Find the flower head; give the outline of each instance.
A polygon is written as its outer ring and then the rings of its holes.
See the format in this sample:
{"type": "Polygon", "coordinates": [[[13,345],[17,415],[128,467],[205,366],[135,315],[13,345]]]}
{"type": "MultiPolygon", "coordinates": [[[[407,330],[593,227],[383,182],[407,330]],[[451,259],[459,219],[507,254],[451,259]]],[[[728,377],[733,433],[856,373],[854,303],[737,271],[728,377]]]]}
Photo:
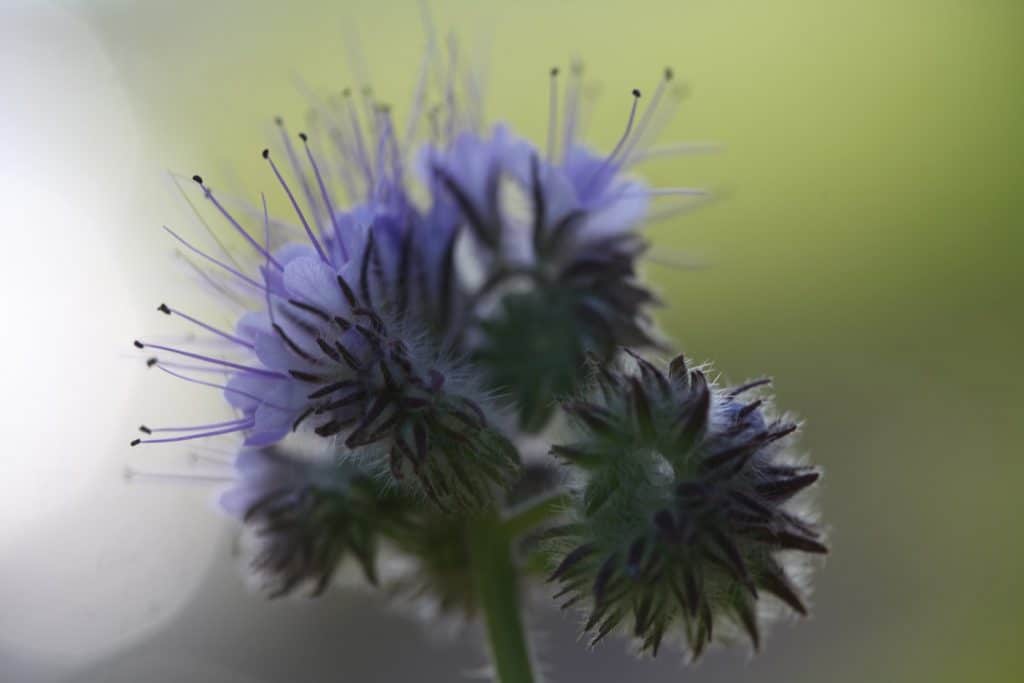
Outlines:
{"type": "Polygon", "coordinates": [[[255,530],[258,546],[251,564],[272,588],[271,597],[283,596],[304,584],[311,584],[313,594],[318,595],[326,589],[342,561],[349,556],[357,560],[367,580],[377,582],[376,551],[380,529],[386,525],[400,523],[403,511],[400,500],[381,495],[371,478],[350,463],[342,464],[301,460],[270,449],[245,449],[235,458],[236,483],[221,496],[222,508],[255,530]]]}
{"type": "Polygon", "coordinates": [[[723,626],[736,625],[758,646],[760,638],[759,612],[764,612],[762,594],[771,594],[800,614],[807,613],[792,572],[799,553],[825,554],[820,530],[792,500],[819,479],[819,471],[795,462],[785,444],[798,425],[783,418],[771,418],[764,398],[747,398],[766,379],[731,388],[715,387],[700,368],[688,369],[682,356],[672,361],[667,374],[639,357],[633,371],[598,368],[591,394],[564,406],[574,418],[577,441],[552,448],[554,453],[585,472],[574,507],[575,521],[556,534],[557,566],[551,578],[561,583],[570,604],[588,603],[592,608],[585,627],[596,642],[632,617],[630,626],[642,649],[656,653],[664,635],[673,625],[680,624],[696,658],[723,626]]]}

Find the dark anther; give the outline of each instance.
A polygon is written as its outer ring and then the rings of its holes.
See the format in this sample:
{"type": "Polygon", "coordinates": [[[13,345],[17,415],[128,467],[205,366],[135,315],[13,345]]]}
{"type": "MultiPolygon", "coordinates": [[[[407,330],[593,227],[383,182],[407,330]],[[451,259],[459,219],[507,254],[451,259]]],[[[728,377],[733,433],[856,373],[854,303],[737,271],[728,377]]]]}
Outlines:
{"type": "Polygon", "coordinates": [[[143,433],[148,435],[152,433],[152,430],[145,425],[140,425],[139,427],[139,431],[143,433]]]}
{"type": "Polygon", "coordinates": [[[148,359],[147,359],[146,363],[147,367],[152,367],[157,364],[158,360],[156,357],[152,357],[148,359]]]}
{"type": "Polygon", "coordinates": [[[670,67],[666,67],[664,71],[664,77],[666,81],[672,80],[674,76],[674,70],[670,67]]]}
{"type": "Polygon", "coordinates": [[[292,428],[292,432],[295,432],[303,421],[313,412],[313,408],[309,407],[299,415],[297,419],[293,423],[292,428]]]}
{"type": "Polygon", "coordinates": [[[134,340],[132,344],[136,347],[134,348],[142,349],[145,347],[143,343],[138,340],[134,340]]]}
{"type": "Polygon", "coordinates": [[[308,137],[306,133],[301,131],[298,135],[298,136],[303,142],[307,142],[308,141],[308,137]]]}
{"type": "Polygon", "coordinates": [[[198,184],[202,185],[203,183],[203,178],[199,175],[197,174],[192,176],[192,180],[198,184]]]}
{"type": "Polygon", "coordinates": [[[330,321],[331,318],[329,314],[318,308],[309,304],[289,298],[288,303],[296,307],[315,315],[325,321],[330,321]]]}
{"type": "Polygon", "coordinates": [[[550,70],[550,75],[554,77],[558,75],[559,73],[559,68],[557,67],[552,67],[550,70]]]}
{"type": "Polygon", "coordinates": [[[342,430],[344,424],[336,420],[333,420],[315,428],[315,433],[322,437],[332,436],[342,430]]]}
{"type": "Polygon", "coordinates": [[[361,367],[361,364],[354,354],[346,347],[338,341],[335,341],[335,347],[347,365],[354,371],[359,371],[361,367]]]}
{"type": "Polygon", "coordinates": [[[323,379],[322,378],[312,374],[296,370],[289,369],[288,372],[292,377],[301,381],[312,383],[322,383],[323,379]]]}
{"type": "Polygon", "coordinates": [[[274,121],[276,125],[283,125],[283,118],[280,116],[275,116],[274,121]]]}
{"type": "Polygon", "coordinates": [[[273,323],[272,328],[282,339],[291,350],[297,355],[304,359],[312,362],[315,360],[300,347],[288,336],[280,325],[273,323]]]}
{"type": "Polygon", "coordinates": [[[341,389],[352,387],[356,385],[356,382],[352,380],[343,380],[329,385],[311,393],[308,397],[310,399],[318,399],[330,394],[341,389]]]}
{"type": "Polygon", "coordinates": [[[355,307],[357,304],[357,300],[353,291],[346,281],[338,274],[337,281],[346,300],[350,307],[355,307]]]}
{"type": "Polygon", "coordinates": [[[269,149],[263,149],[261,154],[264,159],[269,159],[269,149]]]}
{"type": "Polygon", "coordinates": [[[637,98],[641,97],[641,93],[639,89],[633,89],[632,91],[632,95],[636,98],[637,98]]]}
{"type": "Polygon", "coordinates": [[[160,312],[170,315],[171,314],[171,310],[169,308],[165,303],[161,303],[159,307],[156,309],[160,312]]]}
{"type": "Polygon", "coordinates": [[[140,444],[141,443],[141,439],[136,438],[130,442],[130,446],[134,447],[140,444]]]}
{"type": "Polygon", "coordinates": [[[341,362],[341,358],[337,351],[330,347],[326,341],[319,337],[317,337],[316,342],[320,348],[328,357],[337,362],[341,362]]]}

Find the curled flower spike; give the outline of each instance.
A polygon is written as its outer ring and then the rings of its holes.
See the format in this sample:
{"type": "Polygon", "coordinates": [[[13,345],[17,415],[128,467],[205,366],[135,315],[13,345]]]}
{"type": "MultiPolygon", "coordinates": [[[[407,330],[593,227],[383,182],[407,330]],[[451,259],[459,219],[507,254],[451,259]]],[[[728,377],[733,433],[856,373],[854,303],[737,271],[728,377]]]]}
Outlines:
{"type": "Polygon", "coordinates": [[[403,511],[400,501],[381,495],[371,478],[351,464],[317,463],[288,457],[273,449],[246,449],[235,460],[236,483],[220,497],[223,508],[254,530],[258,546],[251,566],[265,579],[273,597],[283,596],[306,584],[310,585],[312,594],[317,596],[326,589],[342,561],[350,555],[358,562],[367,580],[377,583],[376,553],[381,530],[401,524],[403,511]]]}
{"type": "Polygon", "coordinates": [[[655,654],[669,629],[680,625],[695,659],[725,626],[739,627],[759,648],[765,595],[773,596],[802,616],[807,611],[793,572],[800,554],[826,554],[821,531],[793,500],[820,478],[817,470],[794,462],[785,444],[798,425],[785,419],[773,419],[764,407],[764,399],[749,396],[764,380],[732,388],[715,387],[700,368],[688,369],[682,355],[670,363],[667,373],[637,356],[633,371],[597,367],[590,395],[564,404],[576,428],[577,441],[554,447],[551,452],[585,472],[574,506],[575,521],[555,534],[556,562],[550,579],[561,584],[565,605],[588,604],[590,612],[585,627],[595,643],[626,624],[642,650],[655,654]]]}

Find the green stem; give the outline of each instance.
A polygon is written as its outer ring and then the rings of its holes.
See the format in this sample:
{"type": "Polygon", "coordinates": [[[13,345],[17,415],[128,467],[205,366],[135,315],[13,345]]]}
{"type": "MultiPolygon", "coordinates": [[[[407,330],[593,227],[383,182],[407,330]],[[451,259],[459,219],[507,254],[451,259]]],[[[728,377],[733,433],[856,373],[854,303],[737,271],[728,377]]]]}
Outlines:
{"type": "Polygon", "coordinates": [[[469,534],[469,540],[474,588],[482,610],[492,657],[497,683],[531,683],[535,680],[520,608],[518,573],[513,561],[511,538],[501,525],[497,516],[481,520],[473,524],[469,534]]]}

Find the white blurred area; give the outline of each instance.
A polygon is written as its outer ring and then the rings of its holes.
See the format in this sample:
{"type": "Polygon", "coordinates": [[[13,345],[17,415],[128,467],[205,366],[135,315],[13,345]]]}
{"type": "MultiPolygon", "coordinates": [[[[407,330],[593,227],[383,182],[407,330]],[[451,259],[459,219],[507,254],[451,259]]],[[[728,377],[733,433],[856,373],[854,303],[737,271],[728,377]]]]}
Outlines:
{"type": "Polygon", "coordinates": [[[125,467],[162,471],[188,471],[184,450],[129,449],[128,442],[142,420],[183,422],[218,416],[216,398],[150,373],[131,347],[131,339],[159,329],[162,322],[153,308],[171,291],[174,273],[168,242],[161,236],[159,212],[174,202],[156,163],[144,163],[145,140],[115,70],[87,26],[65,9],[38,3],[0,4],[0,228],[4,239],[0,272],[0,423],[3,447],[0,456],[0,681],[57,680],[143,637],[170,618],[195,589],[214,552],[225,524],[209,505],[215,490],[193,483],[125,481],[125,467]]]}

